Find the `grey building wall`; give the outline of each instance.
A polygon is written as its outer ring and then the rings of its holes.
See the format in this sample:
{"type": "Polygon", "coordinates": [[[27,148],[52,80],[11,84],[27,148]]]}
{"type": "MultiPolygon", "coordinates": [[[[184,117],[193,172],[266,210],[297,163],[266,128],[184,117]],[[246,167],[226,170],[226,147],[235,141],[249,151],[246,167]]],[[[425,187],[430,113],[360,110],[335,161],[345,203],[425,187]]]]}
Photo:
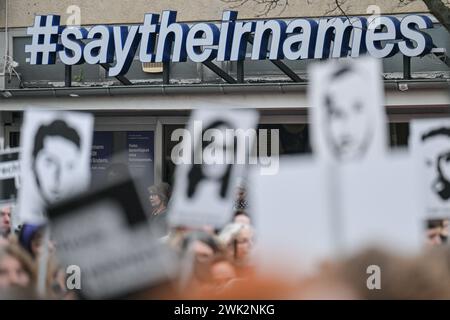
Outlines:
{"type": "MultiPolygon", "coordinates": [[[[178,11],[180,21],[216,20],[220,20],[222,11],[229,9],[235,9],[239,11],[239,17],[244,19],[253,18],[278,17],[315,17],[327,15],[341,15],[342,13],[337,10],[333,0],[281,0],[269,11],[265,4],[259,4],[253,0],[246,1],[234,0],[112,0],[9,0],[9,18],[11,27],[23,27],[32,24],[34,15],[54,13],[61,15],[65,22],[73,13],[72,6],[76,6],[80,9],[81,17],[81,24],[86,25],[104,23],[108,24],[125,23],[141,23],[144,13],[151,12],[157,13],[169,9],[178,11]]],[[[427,8],[422,1],[418,0],[403,1],[399,0],[347,0],[341,1],[343,10],[349,15],[356,15],[367,14],[372,5],[378,6],[382,14],[414,12],[427,12],[427,8]]],[[[6,0],[0,0],[0,26],[4,26],[4,9],[6,0]]]]}

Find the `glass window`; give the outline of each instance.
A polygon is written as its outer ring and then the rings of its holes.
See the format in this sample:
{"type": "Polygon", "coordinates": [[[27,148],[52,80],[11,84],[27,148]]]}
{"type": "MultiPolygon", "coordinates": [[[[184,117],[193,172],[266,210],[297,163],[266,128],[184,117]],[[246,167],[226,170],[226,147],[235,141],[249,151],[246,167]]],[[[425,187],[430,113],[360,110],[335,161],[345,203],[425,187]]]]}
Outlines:
{"type": "Polygon", "coordinates": [[[95,184],[107,182],[109,179],[127,174],[127,171],[144,185],[141,187],[146,187],[151,186],[154,182],[154,131],[95,131],[93,137],[93,143],[91,157],[92,180],[95,184]]]}
{"type": "Polygon", "coordinates": [[[392,148],[401,147],[407,147],[408,145],[409,133],[409,123],[405,122],[403,123],[390,123],[389,127],[390,129],[390,144],[392,148]]]}

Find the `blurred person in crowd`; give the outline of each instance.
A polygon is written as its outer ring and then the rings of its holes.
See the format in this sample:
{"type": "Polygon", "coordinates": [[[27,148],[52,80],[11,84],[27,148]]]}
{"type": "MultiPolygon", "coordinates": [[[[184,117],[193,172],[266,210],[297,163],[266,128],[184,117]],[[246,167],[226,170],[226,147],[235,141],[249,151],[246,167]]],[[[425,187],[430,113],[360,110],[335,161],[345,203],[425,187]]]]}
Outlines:
{"type": "Polygon", "coordinates": [[[184,267],[185,276],[191,275],[189,288],[195,287],[198,290],[202,291],[211,289],[211,265],[215,258],[220,252],[220,247],[218,242],[214,236],[203,231],[194,231],[187,234],[184,238],[181,245],[181,252],[183,261],[185,262],[184,267]]]}
{"type": "Polygon", "coordinates": [[[241,178],[240,178],[237,185],[237,193],[234,210],[246,210],[248,206],[247,199],[247,195],[245,181],[241,178]]]}
{"type": "Polygon", "coordinates": [[[181,252],[181,249],[182,243],[184,239],[189,231],[189,229],[185,227],[173,227],[175,228],[171,228],[169,233],[167,237],[163,238],[170,248],[171,248],[178,252],[181,252]]]}
{"type": "Polygon", "coordinates": [[[427,219],[426,244],[429,246],[433,246],[440,245],[446,242],[447,241],[448,233],[448,224],[446,228],[445,225],[445,219],[429,219],[428,221],[427,219]]]}
{"type": "Polygon", "coordinates": [[[241,265],[247,264],[250,256],[253,245],[253,228],[248,225],[244,225],[237,236],[236,241],[235,262],[241,265]]]}
{"type": "MultiPolygon", "coordinates": [[[[43,241],[44,237],[45,225],[24,224],[21,229],[19,233],[18,238],[19,243],[22,247],[24,249],[30,254],[33,259],[37,259],[41,252],[43,248],[43,241]]],[[[54,250],[54,246],[52,242],[53,241],[49,241],[49,250],[51,254],[54,250]]]]}
{"type": "Polygon", "coordinates": [[[232,286],[213,295],[209,293],[188,298],[213,299],[262,299],[266,300],[279,299],[319,300],[390,299],[394,300],[403,299],[450,299],[450,250],[445,247],[435,247],[418,256],[404,256],[374,248],[367,249],[343,259],[328,263],[319,268],[315,274],[301,278],[296,281],[288,274],[284,276],[269,274],[262,276],[250,276],[247,281],[239,282],[232,286]],[[380,273],[380,284],[379,289],[370,288],[369,284],[372,273],[368,272],[370,266],[378,266],[380,273]]]}
{"type": "Polygon", "coordinates": [[[206,232],[210,234],[210,235],[217,236],[221,229],[219,228],[215,228],[211,225],[203,225],[201,229],[201,230],[206,232]]]}
{"type": "Polygon", "coordinates": [[[325,267],[319,267],[319,271],[315,274],[299,279],[299,288],[297,291],[290,293],[289,299],[308,300],[356,300],[362,298],[358,291],[354,288],[353,284],[348,281],[340,274],[336,270],[336,265],[331,262],[327,262],[325,267]]]}
{"type": "Polygon", "coordinates": [[[12,224],[11,219],[11,215],[12,207],[9,205],[5,205],[0,207],[0,238],[7,238],[11,231],[12,224]]]}
{"type": "Polygon", "coordinates": [[[240,210],[236,211],[234,216],[233,223],[237,223],[242,224],[251,225],[251,220],[248,214],[243,210],[240,210]]]}
{"type": "Polygon", "coordinates": [[[81,149],[81,139],[76,129],[69,126],[65,121],[60,120],[56,120],[49,124],[40,126],[35,135],[34,145],[32,153],[32,165],[37,187],[43,200],[48,204],[53,203],[71,195],[73,192],[71,181],[78,179],[80,161],[79,160],[81,149]]]}
{"type": "MultiPolygon", "coordinates": [[[[55,254],[55,244],[50,239],[48,246],[47,277],[46,275],[47,297],[45,298],[56,299],[74,299],[74,293],[67,291],[66,284],[66,275],[65,271],[58,263],[55,254]]],[[[43,246],[45,229],[45,225],[24,224],[20,230],[17,239],[18,244],[23,248],[36,263],[39,263],[39,257],[42,253],[44,247],[43,246]]]]}
{"type": "Polygon", "coordinates": [[[226,258],[222,257],[218,257],[212,264],[211,269],[211,276],[216,292],[221,292],[219,291],[225,290],[232,280],[236,279],[237,277],[234,266],[226,258]]]}
{"type": "Polygon", "coordinates": [[[0,247],[5,245],[9,244],[9,240],[8,238],[4,238],[0,236],[0,247]]]}
{"type": "Polygon", "coordinates": [[[36,292],[35,288],[27,287],[12,286],[7,288],[0,289],[0,300],[38,300],[39,298],[38,294],[36,292]]]}
{"type": "Polygon", "coordinates": [[[151,213],[149,219],[150,224],[153,226],[155,231],[161,236],[167,235],[169,231],[168,227],[167,216],[167,208],[171,195],[171,188],[169,184],[165,183],[160,183],[162,184],[155,185],[148,188],[149,195],[149,199],[151,206],[151,213]]]}
{"type": "Polygon", "coordinates": [[[34,286],[36,279],[36,267],[30,256],[22,249],[18,246],[14,244],[8,244],[8,245],[0,247],[0,289],[5,289],[17,287],[28,288],[34,286]]]}
{"type": "Polygon", "coordinates": [[[450,231],[450,225],[449,227],[450,221],[450,219],[443,219],[442,225],[441,238],[444,243],[448,243],[448,239],[450,231]]]}
{"type": "MultiPolygon", "coordinates": [[[[238,279],[238,278],[231,280],[224,286],[222,290],[203,292],[195,292],[189,291],[181,298],[190,300],[193,299],[207,300],[211,299],[224,300],[276,300],[299,299],[299,292],[301,292],[300,282],[296,281],[292,281],[292,278],[287,279],[274,275],[266,275],[264,276],[251,276],[246,279],[238,279]]],[[[273,314],[274,310],[273,306],[270,303],[265,311],[269,314],[273,314]]]]}
{"type": "Polygon", "coordinates": [[[338,272],[343,279],[355,290],[362,299],[387,299],[391,300],[406,299],[450,299],[450,260],[448,257],[448,248],[442,247],[436,247],[426,251],[418,256],[403,256],[375,248],[365,250],[352,256],[341,263],[338,268],[338,272]],[[370,275],[367,272],[369,266],[375,266],[379,267],[381,280],[379,289],[370,290],[367,284],[370,275]]]}
{"type": "Polygon", "coordinates": [[[222,245],[225,249],[228,259],[230,259],[237,268],[238,274],[249,272],[251,268],[250,263],[250,259],[251,251],[253,247],[253,238],[254,234],[253,229],[249,224],[242,224],[234,223],[226,226],[221,232],[218,237],[222,245]]]}
{"type": "Polygon", "coordinates": [[[227,225],[221,230],[221,231],[218,236],[218,239],[221,245],[225,250],[228,259],[233,260],[234,260],[235,253],[235,249],[234,242],[241,229],[243,228],[243,224],[237,223],[232,223],[227,225]]]}
{"type": "Polygon", "coordinates": [[[66,300],[75,300],[79,297],[77,296],[78,290],[69,290],[67,287],[67,281],[68,275],[65,269],[58,264],[56,257],[53,254],[49,256],[47,267],[47,277],[46,281],[47,289],[47,298],[51,299],[66,300]]]}

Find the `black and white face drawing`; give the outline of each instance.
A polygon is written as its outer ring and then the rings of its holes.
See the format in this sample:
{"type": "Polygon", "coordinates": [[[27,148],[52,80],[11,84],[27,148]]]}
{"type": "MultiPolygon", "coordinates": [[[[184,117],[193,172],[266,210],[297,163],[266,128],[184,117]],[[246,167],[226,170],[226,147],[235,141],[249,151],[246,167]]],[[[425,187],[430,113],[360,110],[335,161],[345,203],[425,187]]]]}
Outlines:
{"type": "Polygon", "coordinates": [[[370,57],[363,57],[356,59],[350,58],[346,59],[334,60],[312,64],[309,68],[310,85],[308,91],[309,101],[311,108],[311,145],[314,155],[322,161],[333,162],[343,164],[351,164],[371,161],[371,159],[385,157],[388,148],[387,121],[384,105],[384,96],[383,83],[381,79],[382,65],[380,60],[370,57]]]}
{"type": "Polygon", "coordinates": [[[450,199],[450,127],[440,127],[424,133],[421,137],[421,141],[423,145],[425,159],[425,167],[427,172],[426,176],[428,180],[427,185],[431,188],[432,192],[438,196],[441,200],[446,201],[450,199]]]}
{"type": "Polygon", "coordinates": [[[47,125],[41,125],[38,129],[35,136],[32,157],[32,169],[34,173],[37,186],[43,200],[48,204],[58,201],[70,195],[73,191],[72,187],[74,184],[72,182],[78,179],[81,151],[81,140],[80,136],[76,130],[68,125],[65,121],[60,120],[56,120],[47,125]]]}
{"type": "Polygon", "coordinates": [[[363,75],[357,69],[353,69],[350,65],[343,65],[332,74],[325,90],[324,101],[325,110],[324,115],[324,122],[325,137],[331,152],[337,160],[344,161],[353,160],[364,157],[372,141],[374,130],[374,125],[368,110],[367,101],[369,94],[366,86],[360,86],[365,80],[363,75]],[[355,90],[349,90],[349,88],[355,88],[355,90]]]}
{"type": "MultiPolygon", "coordinates": [[[[202,139],[201,148],[202,158],[203,160],[201,164],[193,164],[188,175],[188,187],[187,194],[188,198],[193,198],[200,184],[207,182],[212,182],[220,186],[219,193],[219,197],[223,199],[227,197],[229,186],[231,170],[232,170],[232,164],[227,164],[225,161],[225,157],[226,153],[232,151],[226,143],[228,141],[218,141],[214,140],[210,142],[202,139]],[[213,159],[209,159],[209,154],[204,152],[207,147],[215,149],[223,149],[223,163],[215,163],[213,159]]],[[[213,122],[210,126],[203,130],[202,137],[204,137],[206,131],[214,129],[219,130],[225,138],[225,130],[233,128],[230,124],[221,120],[213,122]]],[[[196,150],[197,152],[201,150],[196,150]]]]}
{"type": "Polygon", "coordinates": [[[258,114],[253,110],[228,110],[219,108],[212,102],[213,107],[195,110],[192,115],[183,139],[180,150],[187,161],[177,164],[173,194],[168,209],[168,222],[171,227],[178,227],[183,226],[197,228],[207,225],[220,228],[231,221],[233,213],[233,207],[235,199],[235,188],[238,177],[245,177],[247,166],[246,161],[250,151],[248,147],[253,145],[255,137],[251,135],[242,138],[238,129],[247,134],[248,130],[256,128],[258,120],[258,114]]]}
{"type": "Polygon", "coordinates": [[[92,135],[94,124],[94,118],[92,114],[63,111],[48,111],[36,109],[25,111],[21,134],[20,178],[20,188],[18,192],[18,221],[38,224],[47,222],[46,210],[49,206],[88,190],[91,180],[91,173],[90,166],[92,146],[92,135]]]}

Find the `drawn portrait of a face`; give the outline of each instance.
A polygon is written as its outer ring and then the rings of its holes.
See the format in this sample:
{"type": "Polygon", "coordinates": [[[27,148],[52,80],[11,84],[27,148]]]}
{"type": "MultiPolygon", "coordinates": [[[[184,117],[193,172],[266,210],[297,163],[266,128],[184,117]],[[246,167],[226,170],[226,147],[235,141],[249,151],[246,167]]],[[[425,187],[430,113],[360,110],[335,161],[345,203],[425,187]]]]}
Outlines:
{"type": "MultiPolygon", "coordinates": [[[[187,194],[189,198],[193,197],[200,183],[208,181],[218,183],[220,186],[219,196],[222,198],[226,198],[229,186],[230,174],[231,174],[232,164],[227,164],[225,161],[225,156],[227,152],[231,151],[229,146],[226,145],[226,141],[208,141],[206,142],[202,140],[201,144],[202,160],[202,164],[194,164],[188,174],[188,190],[187,194]],[[211,159],[208,158],[208,154],[204,152],[206,147],[223,150],[223,163],[216,163],[211,159]]],[[[225,140],[225,130],[233,127],[226,122],[218,120],[214,122],[202,132],[202,139],[207,131],[213,129],[219,130],[223,135],[225,140]]]]}
{"type": "Polygon", "coordinates": [[[55,120],[49,124],[40,126],[36,132],[32,157],[32,168],[35,176],[36,184],[43,199],[48,205],[69,196],[73,192],[72,188],[73,182],[79,180],[79,173],[81,146],[81,141],[79,133],[65,122],[61,120],[55,120]]]}
{"type": "Polygon", "coordinates": [[[347,161],[364,157],[373,139],[374,129],[374,124],[369,111],[370,100],[369,88],[360,85],[364,80],[364,75],[360,74],[359,70],[355,69],[348,65],[341,67],[332,74],[326,87],[324,96],[325,114],[325,136],[332,153],[338,160],[347,161]],[[349,88],[359,88],[356,90],[349,90],[349,88]]]}
{"type": "Polygon", "coordinates": [[[420,137],[423,144],[425,159],[425,165],[427,172],[427,183],[430,187],[433,193],[434,193],[442,200],[446,201],[450,199],[450,128],[442,127],[425,133],[420,137]]]}

